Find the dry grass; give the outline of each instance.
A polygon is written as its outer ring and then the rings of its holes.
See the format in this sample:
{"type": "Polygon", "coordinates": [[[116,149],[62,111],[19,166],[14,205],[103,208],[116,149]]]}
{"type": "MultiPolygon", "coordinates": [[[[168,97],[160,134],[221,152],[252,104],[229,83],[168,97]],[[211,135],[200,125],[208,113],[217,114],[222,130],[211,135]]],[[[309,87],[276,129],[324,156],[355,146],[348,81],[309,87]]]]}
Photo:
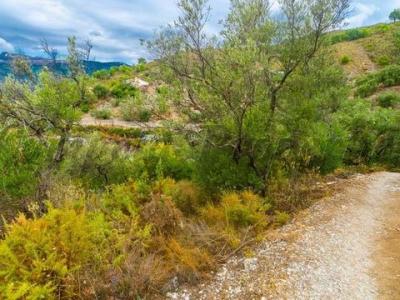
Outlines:
{"type": "Polygon", "coordinates": [[[374,72],[377,68],[376,64],[371,60],[368,54],[361,44],[357,42],[342,42],[344,43],[335,44],[333,47],[335,57],[339,63],[343,56],[346,56],[350,58],[349,63],[343,65],[344,70],[350,79],[353,79],[368,72],[374,72]]]}

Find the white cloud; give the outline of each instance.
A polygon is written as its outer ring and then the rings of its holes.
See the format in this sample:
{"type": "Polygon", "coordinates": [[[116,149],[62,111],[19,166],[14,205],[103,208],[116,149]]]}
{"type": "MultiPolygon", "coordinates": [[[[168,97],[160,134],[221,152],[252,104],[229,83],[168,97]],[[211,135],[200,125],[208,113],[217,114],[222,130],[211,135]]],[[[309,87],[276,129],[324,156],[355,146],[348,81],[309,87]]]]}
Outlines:
{"type": "Polygon", "coordinates": [[[8,42],[4,39],[0,37],[0,50],[2,51],[13,52],[14,50],[14,48],[12,44],[8,42]]]}
{"type": "MultiPolygon", "coordinates": [[[[177,0],[46,0],[0,0],[0,36],[8,42],[0,41],[0,47],[11,49],[12,44],[16,47],[37,54],[38,41],[42,38],[47,38],[50,44],[65,53],[66,37],[74,35],[80,40],[91,38],[94,44],[94,54],[98,60],[123,60],[127,62],[134,62],[138,56],[146,56],[146,49],[140,46],[139,39],[150,37],[153,31],[175,19],[178,14],[176,4],[177,0]]],[[[354,14],[346,21],[352,26],[360,26],[380,21],[387,20],[388,11],[400,6],[400,0],[354,0],[354,14]]],[[[229,10],[230,0],[209,0],[212,10],[211,14],[212,19],[207,28],[211,33],[217,33],[220,28],[218,21],[224,18],[229,10]]],[[[275,12],[279,10],[279,0],[270,0],[272,11],[275,12]]]]}
{"type": "Polygon", "coordinates": [[[346,21],[345,21],[348,25],[348,27],[359,27],[365,25],[368,20],[372,16],[379,10],[378,7],[373,4],[365,4],[358,2],[357,1],[354,5],[354,15],[346,19],[346,21]]]}

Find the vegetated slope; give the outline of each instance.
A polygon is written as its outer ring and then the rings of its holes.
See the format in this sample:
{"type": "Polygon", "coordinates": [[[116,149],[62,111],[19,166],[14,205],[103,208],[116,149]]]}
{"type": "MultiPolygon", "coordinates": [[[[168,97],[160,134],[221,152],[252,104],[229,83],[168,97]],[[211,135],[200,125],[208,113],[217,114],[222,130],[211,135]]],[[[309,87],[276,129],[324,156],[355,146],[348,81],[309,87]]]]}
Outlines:
{"type": "Polygon", "coordinates": [[[218,272],[211,283],[206,283],[196,288],[169,294],[172,299],[372,299],[395,299],[399,294],[400,279],[398,275],[400,270],[398,246],[400,241],[398,234],[400,222],[397,216],[400,208],[400,174],[383,172],[369,175],[358,175],[349,180],[336,183],[338,192],[333,196],[319,202],[309,209],[298,214],[290,225],[277,230],[269,235],[268,239],[256,252],[252,258],[233,258],[218,272]]]}
{"type": "MultiPolygon", "coordinates": [[[[109,70],[98,71],[93,74],[91,85],[94,94],[94,99],[82,121],[82,126],[118,127],[125,128],[153,128],[161,126],[160,120],[177,119],[178,116],[173,102],[174,92],[160,80],[160,66],[158,62],[147,63],[143,61],[135,66],[127,66],[115,67],[109,70]]],[[[328,36],[331,46],[333,57],[348,77],[351,85],[368,74],[373,74],[400,61],[400,24],[378,24],[372,26],[335,32],[328,36]]],[[[369,95],[357,95],[377,98],[376,93],[385,91],[386,87],[381,85],[377,89],[372,91],[369,95]]],[[[390,89],[396,91],[396,87],[390,89]]]]}
{"type": "MultiPolygon", "coordinates": [[[[390,87],[400,86],[400,82],[397,78],[397,67],[400,60],[400,27],[398,23],[392,24],[378,24],[371,26],[332,33],[329,38],[337,61],[349,78],[351,86],[354,88],[355,96],[376,98],[390,87]]],[[[392,88],[391,90],[397,90],[392,88]]]]}
{"type": "Polygon", "coordinates": [[[344,70],[350,79],[353,79],[370,72],[376,71],[378,67],[371,59],[364,47],[360,43],[354,42],[342,42],[338,44],[332,46],[335,52],[335,56],[339,61],[341,60],[345,61],[342,64],[344,70]],[[345,60],[348,59],[348,62],[345,60]]]}

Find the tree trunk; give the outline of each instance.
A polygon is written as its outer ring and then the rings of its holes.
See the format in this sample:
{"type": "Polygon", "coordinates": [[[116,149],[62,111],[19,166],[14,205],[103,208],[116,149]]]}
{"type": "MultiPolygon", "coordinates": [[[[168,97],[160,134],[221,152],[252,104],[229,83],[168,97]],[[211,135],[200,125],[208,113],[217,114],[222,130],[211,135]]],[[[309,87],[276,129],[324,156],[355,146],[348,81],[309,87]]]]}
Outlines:
{"type": "Polygon", "coordinates": [[[55,164],[59,164],[62,160],[64,156],[64,152],[65,146],[67,139],[67,135],[68,134],[64,133],[60,136],[60,139],[57,146],[57,150],[54,156],[54,162],[55,164]]]}

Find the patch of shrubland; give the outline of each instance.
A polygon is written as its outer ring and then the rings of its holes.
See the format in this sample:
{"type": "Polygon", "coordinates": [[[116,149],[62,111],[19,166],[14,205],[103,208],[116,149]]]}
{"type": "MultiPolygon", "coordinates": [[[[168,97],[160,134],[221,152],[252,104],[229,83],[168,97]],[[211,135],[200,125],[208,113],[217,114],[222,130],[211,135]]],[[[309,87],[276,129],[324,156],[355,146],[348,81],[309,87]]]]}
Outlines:
{"type": "Polygon", "coordinates": [[[386,87],[390,87],[400,85],[400,65],[390,65],[378,71],[364,76],[360,78],[356,81],[355,88],[356,86],[355,94],[360,97],[367,97],[372,95],[377,92],[379,88],[386,87]]]}
{"type": "MultiPolygon", "coordinates": [[[[0,132],[0,207],[12,207],[14,214],[8,215],[0,243],[0,298],[29,299],[113,298],[128,299],[151,298],[170,289],[172,281],[191,283],[203,278],[228,258],[253,245],[270,226],[280,226],[289,222],[292,214],[328,193],[322,185],[316,186],[315,181],[323,181],[323,176],[345,166],[383,166],[394,169],[400,167],[400,112],[396,110],[397,96],[386,94],[378,96],[379,106],[362,99],[348,100],[350,89],[344,76],[322,44],[311,44],[323,34],[309,27],[310,23],[300,18],[301,36],[287,39],[294,32],[268,16],[262,1],[250,1],[244,6],[235,1],[223,33],[225,42],[212,49],[215,41],[197,28],[181,26],[158,37],[150,47],[162,57],[156,68],[142,60],[135,67],[122,67],[95,73],[96,83],[88,89],[90,81],[79,69],[79,58],[74,43],[70,39],[69,58],[74,77],[57,78],[49,71],[43,72],[36,83],[8,79],[1,87],[0,116],[3,126],[0,132]],[[149,115],[168,114],[170,102],[175,104],[187,124],[150,131],[133,129],[90,127],[82,128],[79,123],[83,103],[91,103],[89,90],[101,101],[115,97],[126,120],[148,121],[149,115]],[[124,80],[139,71],[147,78],[154,77],[154,68],[164,80],[152,99],[145,99],[141,93],[124,80]],[[259,16],[258,22],[249,30],[247,16],[259,16]],[[183,30],[194,30],[198,35],[182,34],[183,30]],[[196,44],[190,37],[202,38],[196,44]]],[[[400,72],[397,66],[389,66],[356,82],[359,96],[366,96],[383,86],[391,86],[400,83],[400,72]]],[[[181,1],[184,17],[179,22],[202,21],[205,1],[181,1]]],[[[305,13],[310,19],[319,17],[306,5],[306,11],[288,10],[293,13],[305,13]]],[[[331,28],[337,21],[324,19],[324,28],[331,28]]],[[[347,38],[359,38],[360,32],[346,32],[347,38]]],[[[335,14],[321,14],[329,18],[335,14]]]]}

